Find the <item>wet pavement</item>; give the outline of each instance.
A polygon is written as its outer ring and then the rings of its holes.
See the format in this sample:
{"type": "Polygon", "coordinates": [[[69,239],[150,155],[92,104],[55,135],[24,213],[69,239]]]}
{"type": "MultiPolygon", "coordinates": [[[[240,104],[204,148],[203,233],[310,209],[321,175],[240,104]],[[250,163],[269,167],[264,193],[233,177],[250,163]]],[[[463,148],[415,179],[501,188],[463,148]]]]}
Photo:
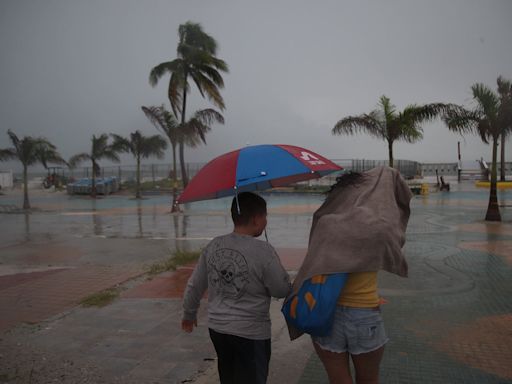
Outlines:
{"type": "MultiPolygon", "coordinates": [[[[0,215],[0,383],[51,382],[74,383],[179,383],[187,380],[202,383],[217,383],[213,349],[207,336],[205,302],[202,307],[198,328],[191,335],[180,332],[180,298],[193,265],[182,266],[175,272],[166,272],[148,280],[145,274],[149,265],[167,259],[175,249],[197,250],[215,236],[231,230],[227,199],[187,206],[185,214],[169,215],[168,196],[157,196],[138,201],[125,196],[111,196],[97,201],[54,193],[36,193],[30,200],[38,209],[30,214],[5,213],[0,215]],[[85,296],[116,285],[121,292],[117,300],[102,308],[85,308],[77,305],[85,296]]],[[[410,278],[402,279],[384,272],[379,273],[380,294],[385,300],[383,315],[390,339],[382,365],[381,383],[512,383],[512,212],[508,206],[502,209],[503,223],[485,223],[483,219],[487,204],[488,193],[468,183],[452,186],[452,192],[415,197],[412,202],[412,212],[405,249],[410,268],[410,278]]],[[[305,253],[312,213],[322,201],[322,195],[267,195],[270,211],[268,237],[279,253],[287,270],[296,272],[305,253]]],[[[326,376],[306,336],[290,343],[279,309],[282,302],[272,301],[273,343],[270,383],[327,383],[326,376]]],[[[0,196],[0,205],[19,204],[19,195],[0,196]]],[[[512,191],[500,192],[500,204],[511,205],[512,191]]]]}

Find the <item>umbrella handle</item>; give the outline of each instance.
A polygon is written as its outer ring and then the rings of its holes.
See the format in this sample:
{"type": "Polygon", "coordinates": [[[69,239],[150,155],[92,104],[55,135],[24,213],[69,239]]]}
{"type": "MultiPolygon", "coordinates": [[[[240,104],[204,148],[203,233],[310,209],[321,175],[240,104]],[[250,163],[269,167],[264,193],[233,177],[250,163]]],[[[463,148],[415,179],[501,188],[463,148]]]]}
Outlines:
{"type": "Polygon", "coordinates": [[[236,187],[235,188],[235,197],[237,208],[238,215],[242,214],[241,213],[239,203],[238,197],[238,193],[236,187]]]}

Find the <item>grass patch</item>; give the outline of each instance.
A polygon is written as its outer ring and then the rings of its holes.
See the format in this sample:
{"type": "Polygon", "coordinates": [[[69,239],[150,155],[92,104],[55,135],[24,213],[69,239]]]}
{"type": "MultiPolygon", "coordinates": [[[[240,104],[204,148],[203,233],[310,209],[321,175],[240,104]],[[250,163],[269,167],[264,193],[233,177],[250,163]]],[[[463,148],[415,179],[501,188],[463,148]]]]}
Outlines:
{"type": "Polygon", "coordinates": [[[169,271],[174,271],[179,266],[187,264],[192,262],[197,261],[202,251],[175,251],[173,256],[161,262],[150,265],[148,269],[148,273],[150,277],[152,277],[158,274],[169,271]]]}
{"type": "MultiPolygon", "coordinates": [[[[141,191],[152,191],[161,189],[164,190],[172,190],[173,186],[173,181],[167,178],[165,179],[155,180],[155,182],[151,181],[141,182],[141,191]]],[[[129,191],[135,191],[136,187],[136,182],[137,181],[133,180],[122,183],[122,188],[129,191]]],[[[182,190],[182,184],[180,180],[178,180],[177,188],[182,190]]]]}
{"type": "Polygon", "coordinates": [[[109,304],[117,298],[118,298],[120,292],[118,288],[111,288],[92,294],[84,298],[80,303],[83,307],[90,307],[94,306],[99,307],[103,307],[109,304]]]}

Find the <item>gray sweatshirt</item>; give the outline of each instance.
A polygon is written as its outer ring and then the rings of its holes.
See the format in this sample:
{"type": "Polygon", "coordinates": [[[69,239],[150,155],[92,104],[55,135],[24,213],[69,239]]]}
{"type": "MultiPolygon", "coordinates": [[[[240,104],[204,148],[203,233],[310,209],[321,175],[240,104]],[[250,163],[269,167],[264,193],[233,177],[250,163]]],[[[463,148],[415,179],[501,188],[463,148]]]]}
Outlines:
{"type": "Polygon", "coordinates": [[[270,297],[282,298],[286,296],[291,288],[288,275],[282,266],[274,248],[269,244],[246,235],[232,233],[213,239],[203,251],[185,290],[183,306],[184,310],[183,319],[195,321],[201,298],[208,289],[208,326],[218,332],[258,340],[270,339],[271,335],[271,325],[269,313],[270,297]]]}

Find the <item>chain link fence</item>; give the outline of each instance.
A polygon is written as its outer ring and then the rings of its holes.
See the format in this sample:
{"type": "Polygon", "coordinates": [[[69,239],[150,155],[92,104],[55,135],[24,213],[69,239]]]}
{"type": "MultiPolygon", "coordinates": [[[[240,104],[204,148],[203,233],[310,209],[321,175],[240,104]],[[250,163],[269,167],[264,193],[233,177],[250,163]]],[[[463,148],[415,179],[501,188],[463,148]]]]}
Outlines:
{"type": "MultiPolygon", "coordinates": [[[[141,182],[151,182],[155,183],[163,179],[173,179],[173,166],[170,164],[141,164],[140,171],[141,182]]],[[[117,177],[120,182],[136,182],[136,165],[117,165],[115,166],[110,166],[100,167],[100,173],[99,177],[117,177]]],[[[82,167],[69,170],[69,177],[75,179],[84,178],[88,178],[92,176],[92,167],[82,167]]],[[[186,165],[188,177],[191,178],[207,163],[187,163],[186,165]]],[[[181,179],[181,169],[178,164],[177,171],[178,179],[181,179]]]]}
{"type": "MultiPolygon", "coordinates": [[[[408,179],[420,176],[430,176],[435,175],[436,168],[440,175],[457,175],[457,163],[423,163],[407,160],[398,160],[394,160],[394,167],[400,171],[404,178],[408,179]]],[[[151,182],[155,184],[161,180],[172,179],[173,173],[173,168],[171,164],[141,164],[141,182],[151,182]]],[[[122,183],[131,183],[136,181],[136,164],[132,165],[115,165],[100,167],[101,171],[100,177],[115,177],[122,183]]],[[[348,159],[332,159],[333,162],[344,168],[344,171],[350,171],[361,172],[366,171],[377,166],[388,165],[388,160],[348,159]]],[[[62,172],[68,180],[84,178],[88,178],[92,176],[91,167],[81,167],[73,169],[63,169],[62,172]]],[[[312,180],[307,182],[308,185],[326,185],[334,183],[338,174],[333,174],[323,178],[312,180]]],[[[195,176],[198,172],[206,163],[195,162],[186,164],[187,171],[190,179],[195,176]]],[[[29,171],[29,180],[44,180],[48,175],[48,171],[29,171]]],[[[20,172],[13,172],[14,183],[18,185],[21,181],[22,176],[20,172]]],[[[507,175],[512,174],[512,162],[506,162],[506,171],[507,175]]],[[[178,179],[181,179],[181,169],[178,163],[177,170],[178,179]]],[[[498,175],[500,166],[498,162],[498,175]]]]}

